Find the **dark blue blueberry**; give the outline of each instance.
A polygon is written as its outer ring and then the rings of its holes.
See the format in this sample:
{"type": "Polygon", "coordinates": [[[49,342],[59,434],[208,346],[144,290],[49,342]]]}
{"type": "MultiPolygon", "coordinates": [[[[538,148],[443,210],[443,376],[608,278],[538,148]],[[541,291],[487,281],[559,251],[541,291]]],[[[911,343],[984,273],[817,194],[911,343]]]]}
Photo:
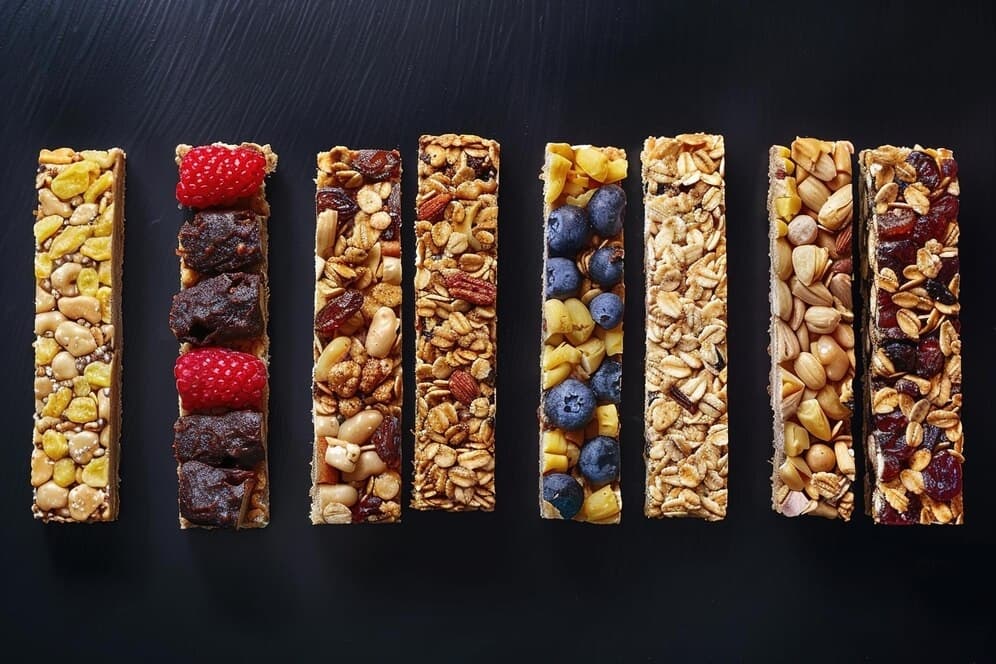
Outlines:
{"type": "Polygon", "coordinates": [[[601,293],[590,301],[589,308],[592,317],[595,323],[606,330],[614,328],[622,321],[624,308],[622,300],[615,293],[601,293]]]}
{"type": "Polygon", "coordinates": [[[563,519],[571,519],[580,511],[584,498],[584,492],[580,483],[569,475],[561,473],[553,473],[543,477],[543,499],[553,505],[563,519]]]}
{"type": "Polygon", "coordinates": [[[581,275],[574,260],[561,257],[556,257],[547,259],[546,274],[547,285],[546,290],[546,298],[564,299],[575,295],[581,283],[581,275]]]}
{"type": "Polygon", "coordinates": [[[551,425],[566,430],[576,430],[583,429],[592,418],[596,404],[595,396],[589,387],[577,379],[569,378],[547,391],[544,403],[544,412],[547,420],[551,425]]]}
{"type": "Polygon", "coordinates": [[[617,441],[607,436],[599,436],[586,442],[581,450],[577,466],[584,477],[594,484],[604,484],[618,479],[620,464],[620,449],[617,441]]]}
{"type": "Polygon", "coordinates": [[[592,390],[599,403],[610,403],[617,404],[621,403],[621,381],[622,367],[620,362],[610,359],[605,359],[592,376],[590,381],[592,390]]]}
{"type": "Polygon", "coordinates": [[[599,236],[606,237],[617,235],[622,228],[626,201],[626,194],[618,184],[611,184],[600,187],[589,201],[587,208],[592,227],[599,236]]]}
{"type": "Polygon", "coordinates": [[[591,279],[604,289],[608,289],[619,283],[623,278],[624,253],[622,249],[618,247],[605,246],[600,248],[593,253],[589,261],[588,270],[591,279]]]}
{"type": "Polygon", "coordinates": [[[589,239],[590,231],[587,213],[582,208],[571,205],[564,205],[552,211],[547,224],[547,241],[551,256],[573,257],[585,246],[589,239]]]}

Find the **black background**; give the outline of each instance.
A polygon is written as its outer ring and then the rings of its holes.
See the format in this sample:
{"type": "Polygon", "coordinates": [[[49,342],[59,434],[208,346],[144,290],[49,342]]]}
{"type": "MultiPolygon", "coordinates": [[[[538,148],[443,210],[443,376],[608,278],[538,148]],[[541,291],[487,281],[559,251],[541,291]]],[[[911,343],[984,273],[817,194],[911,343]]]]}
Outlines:
{"type": "MultiPolygon", "coordinates": [[[[128,2],[0,2],[2,173],[3,359],[0,401],[7,426],[0,475],[4,653],[44,653],[61,661],[105,655],[163,660],[276,655],[454,661],[489,660],[511,651],[564,660],[987,660],[993,657],[991,582],[993,446],[985,428],[992,421],[994,101],[991,50],[996,31],[989,3],[503,2],[193,2],[135,0],[128,2]],[[766,150],[799,134],[851,139],[858,149],[889,143],[952,147],[961,166],[968,525],[958,528],[876,528],[857,511],[851,524],[777,517],[769,508],[770,441],[767,378],[766,150]],[[405,512],[402,525],[313,528],[308,521],[314,154],[333,145],[400,148],[404,161],[404,208],[412,220],[417,136],[450,131],[476,133],[502,141],[497,511],[491,515],[405,512]],[[271,182],[271,432],[272,524],[262,532],[180,532],[176,523],[176,484],[170,442],[176,404],[171,371],[177,348],[166,324],[169,301],[177,286],[174,144],[244,140],[272,143],[281,163],[271,182]],[[31,407],[31,219],[36,151],[65,144],[81,149],[119,145],[128,151],[122,507],[119,523],[86,527],[44,526],[31,520],[27,438],[31,407]],[[643,137],[703,130],[726,134],[728,175],[731,469],[729,518],[720,524],[642,518],[642,278],[638,159],[643,137]],[[624,519],[619,528],[540,522],[535,497],[542,194],[537,174],[546,140],[625,146],[630,157],[623,453],[624,519]]],[[[405,234],[407,320],[411,320],[412,230],[405,234]]],[[[410,481],[411,435],[404,448],[410,481]]]]}

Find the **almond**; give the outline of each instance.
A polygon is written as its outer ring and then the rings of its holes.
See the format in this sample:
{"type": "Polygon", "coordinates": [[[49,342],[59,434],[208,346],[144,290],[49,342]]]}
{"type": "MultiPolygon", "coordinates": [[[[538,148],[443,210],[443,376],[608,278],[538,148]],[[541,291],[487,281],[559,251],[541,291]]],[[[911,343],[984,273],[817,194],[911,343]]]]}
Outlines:
{"type": "Polygon", "coordinates": [[[436,221],[453,197],[448,193],[440,192],[422,202],[418,207],[417,216],[417,220],[427,220],[436,221]]]}
{"type": "Polygon", "coordinates": [[[449,389],[453,396],[459,401],[465,405],[469,405],[479,394],[479,388],[475,379],[468,372],[461,370],[456,370],[450,375],[449,382],[449,389]]]}

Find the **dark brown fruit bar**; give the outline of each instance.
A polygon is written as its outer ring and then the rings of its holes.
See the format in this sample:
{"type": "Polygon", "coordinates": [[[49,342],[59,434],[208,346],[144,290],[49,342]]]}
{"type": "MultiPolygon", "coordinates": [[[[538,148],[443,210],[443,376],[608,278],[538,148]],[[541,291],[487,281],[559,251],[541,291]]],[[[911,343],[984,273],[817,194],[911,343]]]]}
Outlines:
{"type": "Polygon", "coordinates": [[[123,255],[125,154],[121,149],[76,151],[70,148],[41,149],[35,183],[38,200],[34,223],[35,323],[35,408],[30,482],[34,488],[32,510],[35,517],[47,522],[85,522],[112,521],[117,518],[119,505],[118,482],[121,385],[121,284],[123,255]]]}
{"type": "Polygon", "coordinates": [[[339,146],[317,155],[316,202],[313,405],[314,437],[310,518],[313,524],[386,523],[401,521],[401,475],[402,338],[400,324],[402,266],[400,252],[401,195],[401,160],[398,150],[354,150],[339,146]]]}
{"type": "Polygon", "coordinates": [[[884,146],[860,152],[861,190],[861,215],[868,242],[861,242],[863,286],[866,294],[865,335],[866,378],[865,387],[866,505],[876,524],[963,524],[963,455],[961,343],[960,339],[959,188],[958,169],[951,150],[884,146]]]}

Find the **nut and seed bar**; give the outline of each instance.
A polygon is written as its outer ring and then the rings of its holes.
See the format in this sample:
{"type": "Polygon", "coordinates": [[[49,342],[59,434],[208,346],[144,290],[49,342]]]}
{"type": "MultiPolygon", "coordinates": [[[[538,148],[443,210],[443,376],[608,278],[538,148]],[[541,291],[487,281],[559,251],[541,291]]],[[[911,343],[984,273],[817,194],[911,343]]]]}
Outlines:
{"type": "MultiPolygon", "coordinates": [[[[180,344],[180,358],[192,351],[240,352],[267,364],[269,351],[267,250],[269,210],[263,181],[254,193],[221,206],[192,207],[177,235],[181,290],[174,296],[169,317],[170,327],[180,344]]],[[[244,529],[265,527],[269,521],[269,495],[267,425],[269,379],[262,390],[258,409],[253,406],[234,408],[219,406],[190,411],[180,399],[179,416],[174,426],[173,452],[177,464],[179,520],[180,528],[225,528],[244,529]]],[[[262,156],[264,175],[273,174],[279,158],[269,146],[246,142],[237,146],[214,142],[211,147],[252,150],[262,156]]],[[[178,167],[194,148],[185,144],[177,145],[175,155],[178,167]]]]}
{"type": "Polygon", "coordinates": [[[317,155],[316,202],[313,405],[314,439],[310,519],[314,525],[371,522],[388,523],[401,521],[401,461],[402,347],[399,321],[402,301],[401,226],[401,159],[398,150],[353,150],[340,146],[317,155]]]}
{"type": "Polygon", "coordinates": [[[620,424],[618,406],[621,400],[621,383],[625,289],[623,280],[625,193],[619,183],[626,178],[628,166],[624,149],[548,142],[540,178],[544,184],[544,221],[543,322],[541,340],[540,453],[539,505],[541,518],[604,524],[620,523],[622,500],[619,477],[620,465],[620,424]]]}
{"type": "Polygon", "coordinates": [[[877,524],[963,524],[963,455],[961,342],[960,338],[959,185],[957,164],[950,149],[912,148],[885,146],[860,152],[861,217],[868,243],[860,242],[863,285],[866,296],[865,329],[866,374],[864,384],[866,471],[866,507],[877,524]]]}
{"type": "Polygon", "coordinates": [[[424,135],[419,139],[415,274],[416,384],[414,482],[411,507],[422,510],[466,511],[470,510],[493,511],[495,504],[494,468],[495,459],[497,243],[500,143],[472,135],[447,134],[438,136],[424,135]]]}
{"type": "Polygon", "coordinates": [[[770,269],[770,342],[771,370],[769,388],[774,416],[772,494],[772,510],[789,517],[806,514],[847,521],[853,513],[855,469],[851,424],[855,362],[852,291],[853,254],[852,145],[849,141],[828,142],[812,138],[797,138],[790,147],[772,146],[769,155],[769,192],[768,196],[770,269]]]}
{"type": "Polygon", "coordinates": [[[35,407],[30,481],[33,488],[33,516],[46,522],[95,522],[116,520],[119,507],[118,478],[121,407],[121,344],[122,338],[120,288],[122,273],[124,218],[125,153],[120,149],[77,151],[71,148],[41,149],[35,183],[38,197],[34,228],[35,318],[35,407]]]}
{"type": "Polygon", "coordinates": [[[723,136],[699,133],[667,138],[647,137],[641,156],[645,214],[646,342],[645,371],[645,437],[646,491],[644,512],[647,517],[692,517],[713,521],[725,518],[727,509],[728,438],[727,385],[727,275],[725,199],[725,149],[723,136]]]}

